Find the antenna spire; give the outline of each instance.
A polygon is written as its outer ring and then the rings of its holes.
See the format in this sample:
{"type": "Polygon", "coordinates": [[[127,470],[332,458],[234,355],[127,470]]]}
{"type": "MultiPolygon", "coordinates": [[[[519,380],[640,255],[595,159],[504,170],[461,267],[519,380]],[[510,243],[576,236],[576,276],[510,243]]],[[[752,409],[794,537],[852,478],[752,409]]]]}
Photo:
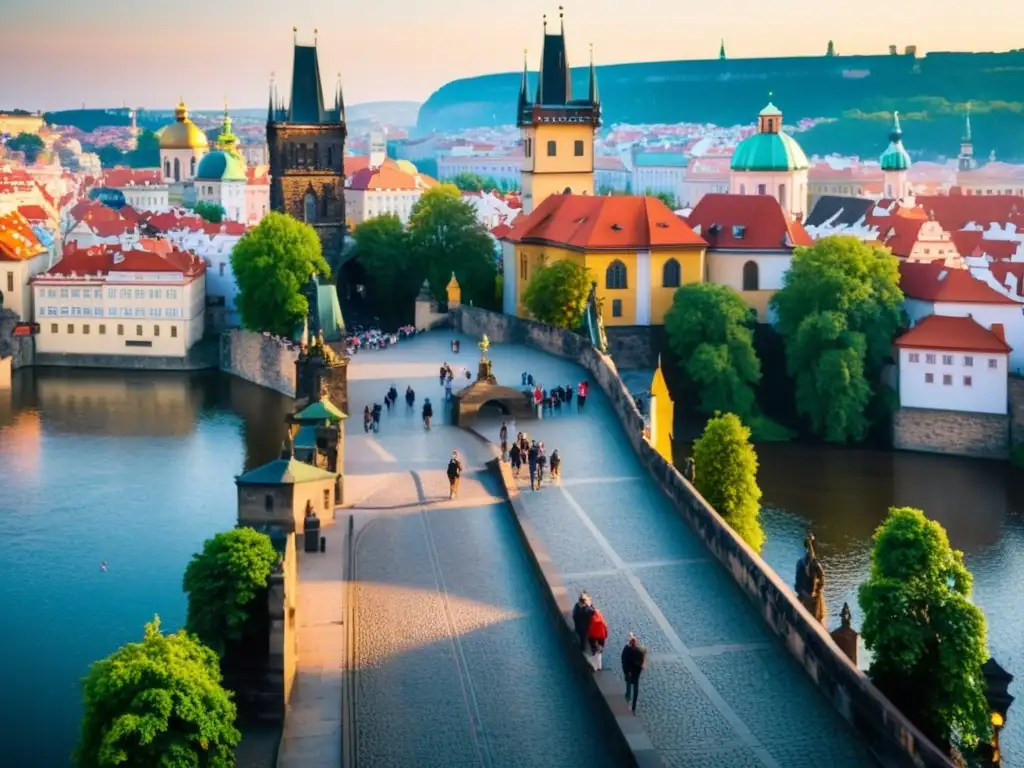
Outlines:
{"type": "Polygon", "coordinates": [[[298,30],[297,26],[293,26],[293,42],[296,46],[297,44],[297,34],[298,30]]]}

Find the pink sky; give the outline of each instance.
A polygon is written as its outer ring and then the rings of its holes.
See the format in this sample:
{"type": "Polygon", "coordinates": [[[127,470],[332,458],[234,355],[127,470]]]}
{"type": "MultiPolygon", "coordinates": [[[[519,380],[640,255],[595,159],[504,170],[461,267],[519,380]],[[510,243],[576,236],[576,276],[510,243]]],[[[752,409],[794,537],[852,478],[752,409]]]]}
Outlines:
{"type": "MultiPolygon", "coordinates": [[[[236,108],[264,105],[271,70],[283,82],[290,77],[292,26],[299,26],[301,41],[311,40],[317,26],[323,77],[330,84],[340,70],[348,103],[384,100],[423,100],[444,83],[459,77],[520,69],[524,47],[531,51],[531,69],[536,67],[541,37],[541,15],[557,24],[558,0],[528,0],[507,4],[462,0],[374,0],[370,2],[250,0],[181,0],[147,3],[136,0],[51,0],[42,3],[0,0],[0,108],[49,109],[127,105],[171,109],[181,95],[192,109],[220,109],[225,97],[236,108]]],[[[716,57],[722,36],[731,57],[823,54],[831,37],[839,53],[885,53],[889,44],[916,44],[920,50],[1006,50],[1021,45],[1020,31],[1024,26],[1024,4],[1007,0],[937,3],[932,0],[903,0],[897,3],[836,4],[813,0],[734,0],[718,3],[682,3],[674,0],[564,0],[571,63],[586,64],[588,42],[594,42],[597,63],[716,57]],[[970,24],[963,16],[970,7],[970,24]]]]}

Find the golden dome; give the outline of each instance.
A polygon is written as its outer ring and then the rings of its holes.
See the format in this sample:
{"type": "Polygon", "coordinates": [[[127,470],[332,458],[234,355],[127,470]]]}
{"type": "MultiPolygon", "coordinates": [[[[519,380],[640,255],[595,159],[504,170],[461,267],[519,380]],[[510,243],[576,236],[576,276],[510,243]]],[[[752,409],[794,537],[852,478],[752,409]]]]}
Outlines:
{"type": "Polygon", "coordinates": [[[175,115],[176,121],[163,128],[159,133],[159,143],[160,149],[207,149],[209,145],[206,135],[189,119],[187,108],[182,100],[177,106],[175,115]]]}

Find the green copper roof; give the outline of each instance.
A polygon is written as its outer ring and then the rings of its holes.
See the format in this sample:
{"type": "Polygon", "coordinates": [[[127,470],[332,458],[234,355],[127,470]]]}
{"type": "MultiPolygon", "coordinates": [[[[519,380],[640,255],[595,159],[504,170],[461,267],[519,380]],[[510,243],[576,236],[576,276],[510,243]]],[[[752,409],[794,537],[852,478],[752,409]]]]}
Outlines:
{"type": "Polygon", "coordinates": [[[219,150],[206,154],[199,163],[196,175],[196,180],[207,181],[246,181],[247,177],[244,161],[235,153],[219,150]]]}
{"type": "Polygon", "coordinates": [[[769,102],[769,104],[759,112],[759,116],[781,116],[782,113],[773,103],[769,102]]]}
{"type": "Polygon", "coordinates": [[[804,170],[809,168],[809,162],[803,150],[793,138],[784,133],[759,133],[746,139],[737,146],[731,162],[731,170],[736,171],[781,171],[804,170]]]}
{"type": "Polygon", "coordinates": [[[294,415],[295,420],[300,422],[307,421],[315,421],[320,422],[325,421],[337,422],[348,418],[348,416],[328,400],[319,400],[312,403],[294,415]]]}
{"type": "Polygon", "coordinates": [[[335,478],[336,474],[293,459],[279,458],[246,473],[236,478],[236,485],[288,485],[326,480],[335,478]]]}
{"type": "Polygon", "coordinates": [[[882,171],[905,171],[910,169],[911,161],[909,155],[901,142],[893,142],[889,146],[881,156],[880,163],[882,171]]]}

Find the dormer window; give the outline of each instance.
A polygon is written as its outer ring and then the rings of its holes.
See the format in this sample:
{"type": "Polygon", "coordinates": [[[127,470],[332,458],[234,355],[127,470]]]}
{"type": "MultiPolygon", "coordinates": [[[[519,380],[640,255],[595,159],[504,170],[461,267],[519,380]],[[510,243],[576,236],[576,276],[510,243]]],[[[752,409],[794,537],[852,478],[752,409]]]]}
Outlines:
{"type": "Polygon", "coordinates": [[[708,230],[709,235],[713,236],[718,234],[721,230],[721,226],[717,224],[713,223],[708,230]]]}
{"type": "Polygon", "coordinates": [[[745,225],[732,225],[732,236],[736,239],[743,239],[745,232],[745,225]]]}
{"type": "Polygon", "coordinates": [[[611,224],[611,229],[615,231],[622,231],[623,227],[621,225],[617,224],[613,224],[612,226],[611,224]]]}

